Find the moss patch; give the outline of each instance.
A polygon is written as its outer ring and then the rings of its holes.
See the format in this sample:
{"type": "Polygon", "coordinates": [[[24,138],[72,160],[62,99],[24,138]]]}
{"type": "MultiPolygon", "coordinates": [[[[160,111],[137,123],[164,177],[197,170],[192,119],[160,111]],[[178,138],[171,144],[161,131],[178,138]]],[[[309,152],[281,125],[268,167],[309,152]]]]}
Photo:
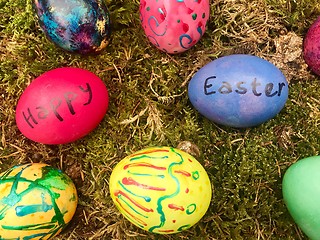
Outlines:
{"type": "Polygon", "coordinates": [[[211,14],[205,35],[194,47],[184,53],[171,56],[159,51],[148,42],[140,25],[139,14],[139,1],[115,0],[106,1],[113,23],[112,39],[109,45],[101,54],[94,56],[83,56],[71,54],[60,50],[44,36],[35,19],[30,0],[0,0],[0,105],[1,135],[0,152],[1,172],[17,163],[44,162],[62,169],[75,181],[79,194],[79,206],[71,225],[56,239],[306,239],[289,215],[282,200],[281,183],[284,172],[293,163],[302,158],[319,154],[320,144],[319,78],[302,68],[286,68],[290,77],[290,96],[285,108],[273,119],[255,128],[240,130],[218,126],[201,116],[191,105],[187,96],[187,83],[196,71],[207,63],[221,56],[234,53],[254,54],[269,60],[279,59],[276,40],[290,33],[302,38],[310,25],[320,13],[319,1],[261,0],[221,0],[211,1],[211,14]],[[113,166],[128,154],[145,147],[165,145],[175,147],[184,141],[190,141],[199,151],[197,158],[207,170],[215,190],[210,208],[202,220],[192,228],[179,234],[159,236],[138,229],[120,215],[111,200],[108,190],[108,182],[113,166]],[[73,66],[87,69],[95,73],[104,81],[110,92],[110,105],[108,113],[97,129],[83,139],[67,145],[47,146],[33,142],[23,137],[16,127],[14,117],[17,100],[29,83],[39,75],[51,69],[63,66],[73,66]],[[305,71],[298,77],[295,71],[305,71]]]}

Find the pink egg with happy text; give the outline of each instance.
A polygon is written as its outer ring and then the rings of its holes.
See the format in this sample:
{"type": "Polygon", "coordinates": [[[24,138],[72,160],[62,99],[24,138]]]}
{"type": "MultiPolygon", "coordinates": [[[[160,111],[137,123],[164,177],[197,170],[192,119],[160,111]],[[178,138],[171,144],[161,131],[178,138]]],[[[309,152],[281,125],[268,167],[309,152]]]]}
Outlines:
{"type": "Polygon", "coordinates": [[[147,37],[152,44],[162,51],[172,54],[180,53],[189,49],[199,41],[205,32],[210,10],[209,0],[140,0],[140,17],[142,26],[147,37]]]}
{"type": "Polygon", "coordinates": [[[108,91],[103,81],[97,76],[90,71],[78,68],[68,67],[64,67],[51,70],[34,79],[31,83],[25,90],[18,101],[16,109],[16,122],[19,129],[24,136],[36,142],[47,144],[63,144],[75,141],[85,136],[98,126],[104,117],[107,111],[109,102],[108,91]]]}

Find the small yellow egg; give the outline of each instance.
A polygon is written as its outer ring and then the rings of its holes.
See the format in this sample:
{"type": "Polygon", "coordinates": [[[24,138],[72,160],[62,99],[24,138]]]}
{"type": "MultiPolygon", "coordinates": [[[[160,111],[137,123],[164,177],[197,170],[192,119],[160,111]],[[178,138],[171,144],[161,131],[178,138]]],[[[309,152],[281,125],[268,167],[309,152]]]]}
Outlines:
{"type": "Polygon", "coordinates": [[[50,239],[60,233],[65,226],[69,223],[73,216],[77,206],[78,198],[75,186],[71,179],[60,170],[52,167],[46,164],[38,163],[28,164],[15,166],[0,174],[0,239],[43,239],[41,240],[50,239]]]}
{"type": "Polygon", "coordinates": [[[205,214],[210,204],[212,193],[210,181],[206,171],[196,159],[187,153],[177,149],[169,147],[153,147],[141,150],[128,156],[118,163],[111,174],[109,185],[112,199],[119,211],[130,221],[137,226],[145,230],[155,233],[164,234],[168,234],[180,232],[189,228],[198,222],[205,214]]]}

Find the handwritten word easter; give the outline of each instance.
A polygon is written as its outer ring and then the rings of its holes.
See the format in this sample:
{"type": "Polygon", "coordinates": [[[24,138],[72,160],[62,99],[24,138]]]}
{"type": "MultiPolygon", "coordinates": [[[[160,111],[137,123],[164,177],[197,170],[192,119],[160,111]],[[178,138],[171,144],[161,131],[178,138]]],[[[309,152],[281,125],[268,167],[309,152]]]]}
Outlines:
{"type": "MultiPolygon", "coordinates": [[[[64,120],[60,113],[59,114],[59,109],[63,103],[66,103],[68,110],[71,115],[75,115],[76,113],[74,107],[74,102],[77,98],[78,94],[70,91],[71,92],[66,92],[64,93],[62,98],[60,97],[53,98],[49,101],[48,105],[50,105],[47,107],[43,106],[39,106],[35,108],[36,114],[33,113],[28,106],[26,114],[24,111],[22,113],[25,120],[31,128],[32,128],[40,122],[37,121],[41,120],[46,119],[51,112],[52,112],[57,119],[62,122],[64,120]]],[[[88,96],[86,100],[83,104],[83,106],[89,105],[91,103],[92,99],[92,90],[89,84],[90,83],[86,83],[86,87],[78,86],[82,94],[83,93],[88,95],[88,96]]]]}
{"type": "Polygon", "coordinates": [[[226,81],[222,81],[222,84],[216,89],[213,87],[217,84],[213,84],[217,77],[216,76],[212,76],[207,78],[204,82],[204,93],[205,95],[209,95],[216,94],[217,92],[221,94],[229,94],[234,91],[238,94],[245,94],[247,93],[249,88],[251,87],[251,89],[252,93],[256,96],[260,96],[264,93],[267,97],[281,96],[282,90],[284,89],[282,88],[286,86],[286,83],[282,82],[278,83],[278,85],[276,88],[273,83],[269,83],[265,84],[264,89],[262,88],[261,90],[262,84],[256,79],[255,79],[250,83],[249,83],[242,81],[237,82],[233,85],[230,83],[226,81]]]}

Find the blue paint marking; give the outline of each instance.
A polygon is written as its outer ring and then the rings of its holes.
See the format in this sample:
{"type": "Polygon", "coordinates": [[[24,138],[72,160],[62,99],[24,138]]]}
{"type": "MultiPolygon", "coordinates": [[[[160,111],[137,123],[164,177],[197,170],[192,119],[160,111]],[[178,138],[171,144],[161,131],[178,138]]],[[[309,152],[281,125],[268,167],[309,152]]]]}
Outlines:
{"type": "Polygon", "coordinates": [[[48,234],[46,233],[37,233],[39,234],[35,234],[28,236],[23,237],[23,240],[31,240],[36,238],[37,237],[44,237],[48,234]]]}
{"type": "Polygon", "coordinates": [[[190,35],[186,34],[184,34],[179,37],[180,45],[182,48],[187,49],[189,48],[187,47],[185,47],[182,42],[183,39],[186,38],[189,40],[188,44],[191,44],[192,42],[192,37],[191,39],[190,35]]]}
{"type": "Polygon", "coordinates": [[[129,208],[137,214],[145,218],[148,218],[148,216],[144,215],[143,214],[139,212],[130,205],[122,196],[123,195],[119,195],[117,196],[119,200],[123,201],[129,208]]]}
{"type": "MultiPolygon", "coordinates": [[[[20,237],[16,238],[2,238],[0,235],[0,240],[31,240],[37,238],[35,237],[44,237],[48,234],[44,233],[37,233],[39,234],[28,235],[30,236],[25,236],[21,239],[20,237]]],[[[41,239],[43,238],[39,238],[41,239]]]]}
{"type": "Polygon", "coordinates": [[[131,158],[130,161],[140,160],[141,158],[156,159],[167,159],[168,157],[169,156],[157,157],[153,157],[145,155],[141,155],[141,156],[131,158]]]}
{"type": "Polygon", "coordinates": [[[42,224],[35,224],[20,226],[12,226],[2,225],[0,226],[4,229],[11,230],[21,230],[26,231],[31,230],[48,229],[52,229],[57,225],[53,223],[44,223],[42,224]]]}
{"type": "Polygon", "coordinates": [[[68,51],[84,53],[95,51],[94,46],[100,46],[105,37],[108,37],[110,30],[109,12],[104,8],[104,4],[100,1],[85,1],[69,0],[67,5],[62,1],[57,1],[39,0],[36,8],[41,26],[50,40],[60,47],[68,51]],[[98,29],[97,22],[102,19],[106,21],[104,29],[98,29]]]}
{"type": "Polygon", "coordinates": [[[146,202],[150,202],[151,200],[152,199],[148,196],[146,196],[138,195],[134,193],[127,188],[119,181],[118,180],[119,185],[127,192],[133,195],[134,196],[141,198],[143,198],[146,202]]]}
{"type": "MultiPolygon", "coordinates": [[[[19,217],[34,213],[39,211],[44,212],[54,209],[55,215],[51,220],[51,222],[42,223],[26,225],[15,226],[1,225],[1,228],[12,231],[13,230],[24,231],[45,230],[45,232],[23,237],[24,240],[30,240],[32,239],[46,237],[50,238],[55,235],[58,231],[62,229],[65,224],[63,217],[65,213],[61,213],[55,201],[57,197],[56,198],[57,193],[50,191],[40,184],[46,180],[42,178],[34,181],[29,180],[21,177],[25,169],[33,165],[29,164],[22,168],[18,173],[14,173],[14,176],[9,176],[15,168],[13,168],[8,171],[0,177],[1,184],[11,183],[11,189],[9,194],[5,197],[0,200],[0,205],[4,203],[5,206],[0,210],[0,220],[4,218],[8,210],[14,207],[20,203],[16,201],[18,198],[20,202],[22,198],[28,194],[34,190],[32,189],[38,188],[42,191],[49,192],[51,199],[53,205],[48,205],[45,201],[45,193],[41,193],[42,204],[28,205],[17,206],[15,209],[16,215],[19,217]],[[26,190],[21,192],[17,193],[17,187],[20,182],[23,182],[29,184],[26,190]]],[[[0,240],[10,240],[1,238],[1,232],[0,235],[0,240]]],[[[18,238],[15,240],[22,240],[22,239],[18,238]]]]}
{"type": "Polygon", "coordinates": [[[44,198],[44,194],[41,194],[42,202],[42,204],[28,205],[17,206],[15,209],[16,211],[16,215],[20,217],[21,217],[38,212],[46,212],[54,208],[52,207],[54,206],[46,204],[44,198]]]}
{"type": "Polygon", "coordinates": [[[172,194],[163,196],[158,199],[157,204],[157,211],[160,215],[160,224],[149,228],[149,231],[152,232],[157,228],[161,228],[165,223],[166,220],[165,215],[163,211],[162,205],[162,201],[167,200],[165,199],[171,198],[177,195],[180,191],[180,184],[177,178],[173,175],[172,170],[173,172],[172,168],[176,165],[181,165],[184,161],[181,155],[172,148],[171,147],[171,151],[173,151],[180,159],[180,161],[171,163],[168,168],[168,172],[169,174],[176,183],[176,191],[172,194]]]}
{"type": "Polygon", "coordinates": [[[21,193],[19,196],[16,192],[17,187],[19,182],[21,179],[22,172],[28,167],[31,165],[27,165],[24,169],[23,167],[20,172],[15,176],[10,193],[8,196],[3,198],[1,202],[2,203],[11,207],[18,203],[21,199],[21,193]]]}
{"type": "Polygon", "coordinates": [[[127,172],[132,175],[146,177],[155,177],[164,178],[165,176],[161,174],[148,174],[138,173],[132,172],[128,170],[127,172]]]}
{"type": "Polygon", "coordinates": [[[203,34],[201,27],[198,27],[197,30],[199,33],[201,37],[203,34]]]}
{"type": "Polygon", "coordinates": [[[18,203],[21,199],[21,195],[20,197],[16,192],[10,192],[10,194],[2,199],[1,203],[2,201],[2,203],[11,207],[18,203]]]}
{"type": "Polygon", "coordinates": [[[141,228],[144,229],[144,226],[140,224],[134,219],[126,213],[125,212],[121,213],[124,214],[125,217],[127,217],[127,219],[131,219],[132,222],[141,228]]]}
{"type": "Polygon", "coordinates": [[[157,47],[161,47],[160,46],[156,38],[150,35],[147,36],[147,37],[150,41],[151,42],[157,47]]]}
{"type": "Polygon", "coordinates": [[[159,23],[157,19],[153,16],[150,16],[149,20],[148,18],[148,24],[153,33],[157,36],[164,36],[166,34],[167,30],[167,25],[165,28],[163,32],[161,33],[157,33],[153,27],[152,27],[150,22],[152,21],[150,20],[154,20],[156,25],[156,28],[158,28],[160,24],[159,23]]]}

